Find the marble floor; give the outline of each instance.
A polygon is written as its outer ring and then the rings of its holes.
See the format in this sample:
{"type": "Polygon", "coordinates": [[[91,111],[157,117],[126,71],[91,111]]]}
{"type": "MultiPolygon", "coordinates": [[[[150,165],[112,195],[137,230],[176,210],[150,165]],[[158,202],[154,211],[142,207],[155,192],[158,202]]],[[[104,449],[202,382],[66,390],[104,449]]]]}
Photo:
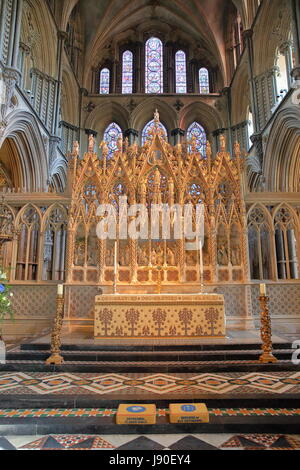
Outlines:
{"type": "Polygon", "coordinates": [[[132,435],[81,435],[12,436],[0,437],[0,450],[110,450],[129,451],[146,450],[155,451],[166,450],[179,451],[202,450],[300,450],[300,435],[268,434],[194,434],[132,435]]]}

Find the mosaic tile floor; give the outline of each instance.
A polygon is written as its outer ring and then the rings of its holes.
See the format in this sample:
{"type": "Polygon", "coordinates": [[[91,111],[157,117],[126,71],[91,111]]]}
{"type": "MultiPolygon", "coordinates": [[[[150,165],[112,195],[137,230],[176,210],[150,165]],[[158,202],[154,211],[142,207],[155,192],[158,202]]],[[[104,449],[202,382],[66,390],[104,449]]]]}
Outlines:
{"type": "Polygon", "coordinates": [[[300,435],[268,434],[203,434],[149,435],[145,436],[141,435],[107,435],[103,436],[99,435],[83,435],[78,435],[17,436],[12,436],[0,437],[0,450],[115,450],[125,450],[129,451],[142,450],[150,450],[154,451],[167,450],[178,451],[201,450],[300,450],[300,435]]]}
{"type": "Polygon", "coordinates": [[[39,373],[5,372],[0,374],[0,394],[35,394],[39,395],[67,393],[69,395],[77,395],[90,394],[103,395],[108,394],[112,397],[119,395],[146,395],[152,394],[157,395],[188,394],[223,395],[227,394],[234,395],[250,395],[262,393],[269,395],[296,394],[300,392],[300,372],[242,373],[163,374],[140,374],[136,373],[128,374],[66,373],[39,373]]]}
{"type": "MultiPolygon", "coordinates": [[[[1,419],[14,418],[33,418],[37,419],[42,418],[69,418],[102,417],[115,417],[117,410],[116,408],[95,408],[69,409],[63,408],[59,409],[51,408],[44,408],[42,409],[4,409],[0,410],[0,425],[1,423],[1,419]]],[[[258,417],[275,416],[300,416],[300,408],[219,408],[208,408],[210,416],[222,417],[245,416],[254,416],[258,417]]],[[[168,416],[170,410],[163,408],[157,408],[157,416],[168,416]]]]}

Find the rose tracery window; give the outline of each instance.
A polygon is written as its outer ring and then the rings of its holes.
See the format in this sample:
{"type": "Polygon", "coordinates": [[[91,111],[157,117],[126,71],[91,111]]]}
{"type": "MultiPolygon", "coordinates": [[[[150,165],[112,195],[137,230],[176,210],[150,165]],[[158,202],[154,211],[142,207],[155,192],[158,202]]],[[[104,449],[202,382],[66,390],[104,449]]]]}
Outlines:
{"type": "Polygon", "coordinates": [[[158,38],[152,37],[146,42],[145,53],[146,51],[145,64],[145,69],[146,74],[145,81],[145,89],[146,93],[150,93],[155,94],[163,92],[163,46],[161,41],[158,38]]]}
{"type": "Polygon", "coordinates": [[[175,58],[176,82],[176,93],[181,93],[183,94],[187,92],[187,80],[186,59],[186,54],[181,50],[180,50],[176,53],[175,58]]]}
{"type": "Polygon", "coordinates": [[[133,53],[128,50],[123,53],[122,61],[123,59],[122,68],[122,94],[132,94],[133,92],[133,53]]]}

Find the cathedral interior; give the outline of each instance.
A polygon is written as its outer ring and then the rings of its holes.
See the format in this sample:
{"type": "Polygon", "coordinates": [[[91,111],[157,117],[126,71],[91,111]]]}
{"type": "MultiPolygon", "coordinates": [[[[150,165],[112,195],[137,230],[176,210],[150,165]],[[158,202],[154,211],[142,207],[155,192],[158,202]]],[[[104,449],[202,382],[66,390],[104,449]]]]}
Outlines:
{"type": "MultiPolygon", "coordinates": [[[[81,426],[77,408],[97,408],[87,419],[98,416],[102,447],[132,449],[181,449],[179,439],[158,444],[157,439],[137,442],[135,447],[110,435],[123,433],[113,428],[115,403],[160,399],[162,403],[157,428],[165,424],[168,394],[181,403],[185,396],[196,401],[211,400],[210,410],[221,413],[225,424],[233,419],[233,433],[218,440],[209,428],[182,429],[187,449],[236,448],[267,447],[263,438],[239,438],[236,433],[268,432],[274,447],[300,448],[300,436],[295,436],[300,417],[295,400],[299,398],[300,375],[292,359],[292,344],[300,335],[300,0],[0,0],[0,270],[6,274],[11,291],[12,316],[0,318],[0,331],[6,344],[6,363],[0,366],[0,448],[18,447],[7,436],[5,424],[17,429],[22,413],[19,403],[24,393],[28,399],[23,408],[31,411],[31,418],[39,420],[38,408],[52,407],[51,398],[82,394],[60,433],[48,417],[43,415],[50,434],[81,435],[101,447],[81,426]],[[122,218],[121,198],[126,197],[126,212],[131,204],[150,209],[152,204],[194,208],[203,205],[204,234],[200,249],[188,250],[185,234],[179,236],[126,238],[100,239],[97,230],[99,205],[111,206],[115,215],[122,218]],[[267,331],[261,315],[262,307],[272,321],[274,353],[279,363],[257,365],[261,331],[267,331]],[[255,429],[237,409],[263,409],[267,399],[273,411],[264,414],[264,427],[258,416],[255,429]],[[138,311],[146,297],[159,306],[154,313],[138,311]],[[52,343],[51,353],[68,355],[64,363],[46,363],[52,343]],[[24,380],[40,382],[32,387],[26,381],[18,391],[7,382],[24,380]],[[210,308],[198,311],[200,321],[192,304],[208,301],[210,308]],[[197,382],[195,376],[211,375],[219,383],[197,382]],[[222,412],[217,397],[223,392],[228,400],[222,412]],[[59,382],[52,385],[36,375],[40,372],[59,382]],[[107,383],[85,377],[105,375],[107,383]],[[207,436],[196,444],[193,432],[207,436]],[[273,434],[274,418],[278,426],[278,437],[273,434]],[[146,345],[158,349],[151,357],[146,345]],[[237,410],[231,419],[225,408],[237,410]],[[292,419],[284,428],[286,412],[292,419]],[[6,409],[14,410],[16,417],[12,419],[6,409]],[[191,361],[187,375],[184,360],[191,361]],[[104,299],[108,307],[97,307],[104,299]],[[112,408],[106,419],[104,410],[112,408]],[[41,404],[34,405],[37,394],[41,404]]],[[[25,448],[50,448],[45,436],[35,443],[33,437],[22,443],[25,448]]],[[[53,448],[66,445],[53,436],[53,448]]]]}

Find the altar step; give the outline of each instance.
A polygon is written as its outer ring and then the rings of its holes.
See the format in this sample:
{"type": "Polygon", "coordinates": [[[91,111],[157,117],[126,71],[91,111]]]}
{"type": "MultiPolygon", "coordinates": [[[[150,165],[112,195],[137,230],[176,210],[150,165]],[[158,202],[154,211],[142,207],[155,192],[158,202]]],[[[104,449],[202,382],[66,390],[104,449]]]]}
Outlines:
{"type": "Polygon", "coordinates": [[[291,362],[293,350],[290,343],[274,343],[274,355],[280,360],[274,364],[260,364],[258,360],[261,353],[260,344],[244,344],[134,345],[66,344],[61,347],[65,362],[61,366],[46,365],[45,360],[50,356],[49,345],[45,343],[26,343],[7,353],[7,363],[0,366],[0,435],[92,434],[164,434],[205,433],[271,433],[298,434],[300,427],[300,368],[291,362]],[[116,426],[115,413],[120,403],[155,403],[158,410],[157,424],[153,426],[116,426]],[[205,402],[210,410],[211,423],[198,425],[170,425],[167,414],[170,403],[205,402]]]}
{"type": "Polygon", "coordinates": [[[39,436],[55,434],[84,435],[122,435],[189,434],[229,434],[233,433],[242,434],[249,433],[254,434],[261,433],[299,435],[300,415],[294,410],[263,409],[229,408],[213,408],[209,406],[210,420],[209,424],[170,424],[168,414],[168,408],[162,408],[158,409],[156,424],[151,426],[135,425],[127,425],[117,426],[115,420],[116,408],[80,409],[41,410],[37,409],[17,410],[11,410],[11,414],[15,411],[15,417],[1,417],[6,412],[0,409],[0,436],[39,436]]]}
{"type": "Polygon", "coordinates": [[[56,366],[44,363],[50,354],[49,345],[36,343],[32,344],[22,344],[19,349],[7,353],[7,363],[0,366],[0,371],[81,372],[91,373],[96,372],[161,372],[165,373],[170,372],[224,372],[249,370],[249,372],[264,371],[276,371],[293,370],[294,366],[291,360],[293,351],[289,343],[274,344],[274,355],[279,361],[275,364],[260,364],[258,360],[261,354],[261,350],[259,344],[241,345],[188,345],[134,346],[116,345],[112,346],[104,345],[62,345],[62,353],[64,360],[64,364],[56,366]]]}

